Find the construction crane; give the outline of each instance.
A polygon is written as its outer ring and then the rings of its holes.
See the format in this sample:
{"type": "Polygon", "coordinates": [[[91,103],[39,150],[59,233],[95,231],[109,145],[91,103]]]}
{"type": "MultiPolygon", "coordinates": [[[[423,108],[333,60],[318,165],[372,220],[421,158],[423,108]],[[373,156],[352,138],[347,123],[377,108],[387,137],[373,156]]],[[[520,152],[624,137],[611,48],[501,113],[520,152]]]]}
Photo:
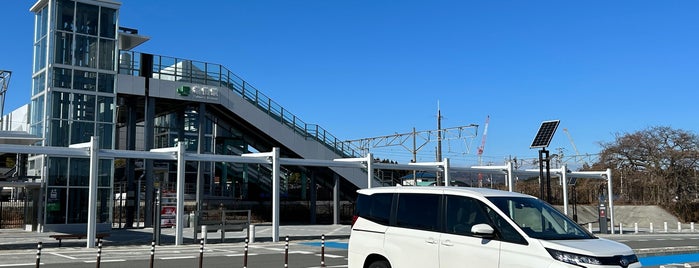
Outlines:
{"type": "MultiPolygon", "coordinates": [[[[489,121],[490,118],[488,114],[485,122],[484,131],[482,137],[481,143],[477,150],[478,160],[479,165],[482,165],[482,154],[483,154],[487,136],[489,121]]],[[[482,181],[483,181],[481,172],[478,175],[478,187],[482,188],[483,186],[482,181]]]]}
{"type": "Polygon", "coordinates": [[[477,150],[478,161],[479,165],[482,165],[482,157],[484,150],[485,145],[487,136],[489,121],[490,118],[489,115],[488,115],[485,122],[483,135],[482,136],[482,140],[480,145],[477,150]]]}
{"type": "Polygon", "coordinates": [[[576,146],[572,137],[567,128],[564,128],[563,130],[566,134],[572,146],[575,153],[575,156],[573,156],[575,162],[583,162],[584,164],[584,160],[578,157],[582,156],[581,155],[578,150],[576,146]]]}

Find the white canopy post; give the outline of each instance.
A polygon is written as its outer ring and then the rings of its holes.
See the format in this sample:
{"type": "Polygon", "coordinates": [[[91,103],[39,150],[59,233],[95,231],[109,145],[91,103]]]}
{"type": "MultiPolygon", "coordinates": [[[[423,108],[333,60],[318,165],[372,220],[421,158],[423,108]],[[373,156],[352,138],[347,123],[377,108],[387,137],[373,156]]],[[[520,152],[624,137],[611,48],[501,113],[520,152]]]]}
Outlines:
{"type": "Polygon", "coordinates": [[[91,137],[90,148],[89,190],[88,213],[87,236],[87,248],[95,248],[96,230],[96,218],[98,187],[98,179],[99,157],[98,151],[99,149],[98,137],[94,136],[91,137]]]}
{"type": "Polygon", "coordinates": [[[442,163],[444,176],[444,186],[448,186],[450,185],[450,181],[449,168],[450,164],[449,158],[444,158],[442,163]]]}
{"type": "Polygon", "coordinates": [[[185,153],[185,143],[181,141],[177,143],[177,185],[176,193],[177,194],[176,209],[176,238],[175,245],[183,245],[184,209],[184,196],[185,174],[186,160],[184,155],[185,153]]]}
{"type": "Polygon", "coordinates": [[[568,185],[567,172],[566,166],[565,164],[561,166],[561,170],[560,179],[562,184],[563,194],[563,206],[564,214],[568,216],[568,193],[567,188],[568,190],[567,183],[568,185]]]}
{"type": "Polygon", "coordinates": [[[507,171],[508,191],[513,192],[514,190],[514,180],[515,176],[513,170],[513,165],[512,161],[508,161],[507,166],[507,171]]]}
{"type": "MultiPolygon", "coordinates": [[[[81,150],[88,149],[88,153],[90,166],[89,167],[88,213],[87,226],[87,235],[86,248],[95,248],[96,230],[96,220],[98,179],[99,157],[99,148],[98,137],[92,136],[90,142],[69,145],[69,148],[72,148],[81,150]]],[[[39,147],[43,149],[47,147],[39,147]]]]}
{"type": "Polygon", "coordinates": [[[272,238],[273,242],[279,242],[280,208],[280,191],[281,183],[280,174],[281,176],[279,159],[280,155],[280,148],[275,146],[272,150],[272,177],[273,185],[272,204],[273,208],[272,223],[273,228],[272,231],[272,238]]]}
{"type": "Polygon", "coordinates": [[[373,157],[372,153],[368,153],[366,158],[367,176],[368,176],[367,183],[367,188],[372,188],[373,174],[373,157]]]}
{"type": "Polygon", "coordinates": [[[611,228],[611,234],[614,234],[614,223],[615,225],[614,218],[614,208],[613,201],[612,180],[612,173],[611,169],[608,168],[606,171],[606,175],[608,184],[608,194],[609,212],[611,228]]]}

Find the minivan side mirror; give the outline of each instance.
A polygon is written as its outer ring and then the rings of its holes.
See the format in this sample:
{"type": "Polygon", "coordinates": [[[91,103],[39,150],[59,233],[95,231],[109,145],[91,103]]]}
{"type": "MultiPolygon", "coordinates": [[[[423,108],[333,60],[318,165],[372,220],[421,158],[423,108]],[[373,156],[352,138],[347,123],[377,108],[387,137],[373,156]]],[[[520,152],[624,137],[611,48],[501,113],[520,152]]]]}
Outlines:
{"type": "Polygon", "coordinates": [[[474,236],[483,238],[490,239],[495,237],[495,231],[492,226],[483,223],[481,224],[477,224],[473,226],[472,225],[471,232],[474,236]]]}

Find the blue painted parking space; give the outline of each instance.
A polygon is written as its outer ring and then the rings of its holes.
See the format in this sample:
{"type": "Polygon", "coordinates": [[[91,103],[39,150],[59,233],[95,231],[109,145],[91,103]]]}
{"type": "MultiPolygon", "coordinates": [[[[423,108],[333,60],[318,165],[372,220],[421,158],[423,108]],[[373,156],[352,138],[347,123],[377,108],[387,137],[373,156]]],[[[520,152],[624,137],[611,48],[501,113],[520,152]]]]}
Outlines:
{"type": "Polygon", "coordinates": [[[668,264],[675,263],[684,263],[699,262],[699,253],[695,253],[691,254],[679,254],[671,255],[655,256],[643,257],[639,258],[639,260],[643,266],[655,266],[668,264]]]}
{"type": "MultiPolygon", "coordinates": [[[[348,243],[346,242],[341,242],[327,241],[329,242],[325,242],[325,247],[332,248],[344,249],[348,249],[348,243]]],[[[303,243],[299,243],[301,244],[309,246],[319,247],[321,246],[321,242],[305,242],[303,243]]]]}

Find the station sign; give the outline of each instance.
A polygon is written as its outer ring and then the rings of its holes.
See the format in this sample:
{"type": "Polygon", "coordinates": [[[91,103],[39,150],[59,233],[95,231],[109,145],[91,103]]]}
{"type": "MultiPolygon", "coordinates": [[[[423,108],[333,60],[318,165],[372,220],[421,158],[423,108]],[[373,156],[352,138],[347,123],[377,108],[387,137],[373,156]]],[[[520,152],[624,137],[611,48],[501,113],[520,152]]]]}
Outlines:
{"type": "Polygon", "coordinates": [[[217,100],[219,100],[219,88],[217,87],[206,86],[194,85],[184,85],[177,88],[177,93],[181,96],[186,97],[190,97],[194,99],[217,100]]]}

